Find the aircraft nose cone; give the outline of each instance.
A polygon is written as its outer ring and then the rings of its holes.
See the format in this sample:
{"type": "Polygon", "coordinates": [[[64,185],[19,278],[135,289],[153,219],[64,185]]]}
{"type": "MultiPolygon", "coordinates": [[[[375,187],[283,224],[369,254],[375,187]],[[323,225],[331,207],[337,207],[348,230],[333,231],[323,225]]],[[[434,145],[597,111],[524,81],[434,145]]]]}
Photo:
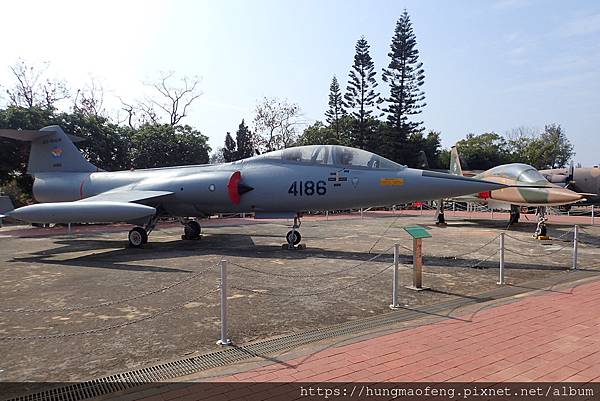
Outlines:
{"type": "Polygon", "coordinates": [[[583,199],[583,195],[577,193],[568,189],[564,188],[550,188],[548,191],[548,197],[549,203],[571,203],[576,202],[583,199]]]}

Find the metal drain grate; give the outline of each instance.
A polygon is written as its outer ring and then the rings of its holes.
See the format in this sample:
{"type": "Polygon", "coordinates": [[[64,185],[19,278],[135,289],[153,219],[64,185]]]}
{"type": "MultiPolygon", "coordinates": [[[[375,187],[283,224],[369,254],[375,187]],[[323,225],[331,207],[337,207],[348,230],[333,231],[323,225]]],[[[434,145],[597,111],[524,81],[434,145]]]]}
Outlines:
{"type": "Polygon", "coordinates": [[[381,315],[344,323],[320,329],[317,329],[273,339],[259,341],[243,346],[233,346],[218,351],[109,376],[84,382],[55,388],[6,400],[11,401],[78,401],[130,389],[144,384],[164,381],[210,369],[229,365],[236,362],[287,350],[304,345],[326,339],[364,332],[374,328],[412,320],[427,314],[434,315],[447,310],[473,304],[506,298],[531,291],[586,278],[597,275],[595,272],[573,271],[564,279],[553,277],[517,286],[506,286],[481,294],[476,297],[463,298],[414,309],[403,309],[381,315]]]}

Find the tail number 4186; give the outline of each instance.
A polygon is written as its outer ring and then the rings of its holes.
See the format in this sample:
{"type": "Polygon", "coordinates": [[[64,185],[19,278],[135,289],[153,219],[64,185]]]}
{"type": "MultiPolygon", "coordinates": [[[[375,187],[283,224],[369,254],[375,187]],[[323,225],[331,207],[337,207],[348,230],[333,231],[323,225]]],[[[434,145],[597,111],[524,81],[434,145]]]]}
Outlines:
{"type": "Polygon", "coordinates": [[[289,188],[288,193],[294,196],[311,196],[316,194],[319,195],[325,195],[327,191],[326,182],[321,180],[315,183],[314,181],[294,181],[289,188]]]}

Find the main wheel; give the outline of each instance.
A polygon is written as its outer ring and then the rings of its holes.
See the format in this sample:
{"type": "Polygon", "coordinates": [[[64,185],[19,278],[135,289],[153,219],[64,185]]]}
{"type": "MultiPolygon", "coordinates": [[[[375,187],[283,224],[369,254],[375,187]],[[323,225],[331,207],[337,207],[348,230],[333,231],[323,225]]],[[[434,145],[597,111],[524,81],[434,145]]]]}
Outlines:
{"type": "Polygon", "coordinates": [[[147,243],[148,239],[148,236],[146,231],[141,227],[134,227],[133,229],[129,231],[128,240],[129,238],[129,245],[132,247],[136,248],[141,246],[142,244],[147,243]]]}
{"type": "Polygon", "coordinates": [[[288,244],[298,245],[299,244],[301,240],[301,236],[300,232],[292,230],[287,233],[286,237],[288,244]]]}
{"type": "Polygon", "coordinates": [[[187,239],[191,240],[199,238],[201,233],[201,227],[199,223],[196,221],[193,220],[186,222],[184,228],[184,234],[183,239],[187,239]]]}

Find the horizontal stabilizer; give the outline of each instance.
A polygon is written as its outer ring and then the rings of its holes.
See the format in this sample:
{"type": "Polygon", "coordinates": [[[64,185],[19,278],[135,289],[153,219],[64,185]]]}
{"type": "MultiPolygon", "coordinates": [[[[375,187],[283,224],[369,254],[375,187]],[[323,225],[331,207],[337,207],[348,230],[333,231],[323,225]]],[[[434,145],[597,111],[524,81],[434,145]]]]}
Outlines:
{"type": "Polygon", "coordinates": [[[102,201],[82,202],[71,202],[41,203],[19,208],[5,214],[9,217],[32,223],[103,223],[124,222],[136,220],[152,216],[156,213],[156,209],[149,206],[133,203],[102,201]]]}
{"type": "MultiPolygon", "coordinates": [[[[8,129],[0,129],[0,137],[10,138],[11,139],[25,141],[32,141],[57,133],[57,131],[48,131],[30,130],[8,129]]],[[[75,143],[85,141],[85,139],[74,135],[66,134],[71,141],[75,143]]]]}

